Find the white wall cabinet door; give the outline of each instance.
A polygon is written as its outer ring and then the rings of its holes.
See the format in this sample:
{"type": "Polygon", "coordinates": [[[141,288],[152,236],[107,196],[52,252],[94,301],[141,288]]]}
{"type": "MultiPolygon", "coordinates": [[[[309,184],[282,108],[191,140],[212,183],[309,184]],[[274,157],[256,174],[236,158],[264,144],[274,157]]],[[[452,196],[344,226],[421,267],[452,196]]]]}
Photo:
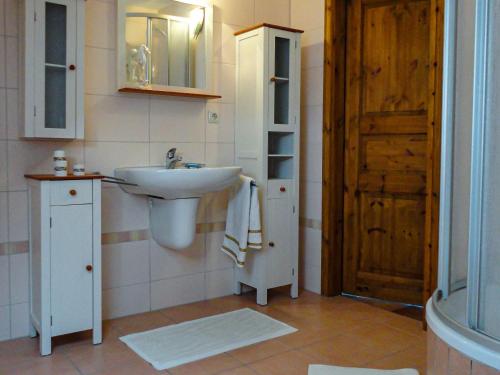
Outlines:
{"type": "Polygon", "coordinates": [[[269,103],[268,118],[270,131],[293,131],[297,121],[293,103],[294,97],[295,80],[298,79],[295,69],[295,49],[297,48],[295,35],[286,31],[275,29],[269,29],[269,62],[269,103]]]}
{"type": "Polygon", "coordinates": [[[93,327],[93,274],[92,270],[93,258],[92,230],[93,226],[93,209],[91,204],[79,205],[51,206],[51,301],[52,323],[52,336],[90,329],[93,327]]]}
{"type": "Polygon", "coordinates": [[[35,133],[36,137],[63,138],[76,138],[76,49],[77,8],[75,0],[37,0],[36,5],[35,38],[35,133]]]}

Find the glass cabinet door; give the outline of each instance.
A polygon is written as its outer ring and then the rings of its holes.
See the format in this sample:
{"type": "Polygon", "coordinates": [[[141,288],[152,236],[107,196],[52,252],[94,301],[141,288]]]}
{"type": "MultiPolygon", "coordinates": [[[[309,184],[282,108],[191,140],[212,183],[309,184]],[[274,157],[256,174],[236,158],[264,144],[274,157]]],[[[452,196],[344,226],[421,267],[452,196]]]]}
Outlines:
{"type": "Polygon", "coordinates": [[[76,84],[76,2],[71,0],[58,0],[44,1],[37,1],[37,16],[35,29],[37,34],[35,65],[36,109],[36,136],[75,138],[76,84]]]}
{"type": "Polygon", "coordinates": [[[294,115],[292,101],[297,98],[293,98],[292,94],[294,91],[292,86],[296,84],[295,67],[295,37],[286,32],[273,29],[269,31],[269,66],[270,82],[269,101],[270,105],[269,112],[269,116],[270,130],[294,131],[293,130],[297,120],[294,115]]]}

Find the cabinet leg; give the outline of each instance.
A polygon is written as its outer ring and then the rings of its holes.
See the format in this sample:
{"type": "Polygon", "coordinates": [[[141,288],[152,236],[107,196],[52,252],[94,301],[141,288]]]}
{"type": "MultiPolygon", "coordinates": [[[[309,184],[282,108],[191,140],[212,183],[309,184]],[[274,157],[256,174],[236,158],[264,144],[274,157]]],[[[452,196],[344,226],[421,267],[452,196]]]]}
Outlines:
{"type": "Polygon", "coordinates": [[[51,336],[46,334],[40,334],[40,339],[39,337],[40,343],[40,354],[43,356],[51,355],[52,350],[51,349],[51,336]]]}
{"type": "Polygon", "coordinates": [[[267,305],[267,289],[265,288],[258,288],[257,291],[257,304],[263,306],[267,305]]]}
{"type": "Polygon", "coordinates": [[[234,294],[237,295],[241,295],[242,293],[242,285],[239,281],[235,281],[234,284],[234,294]]]}
{"type": "Polygon", "coordinates": [[[96,345],[101,344],[102,342],[102,330],[100,329],[93,329],[93,344],[96,345]]]}
{"type": "Polygon", "coordinates": [[[298,283],[295,279],[291,284],[290,291],[291,298],[295,299],[298,298],[299,294],[298,287],[298,283]]]}

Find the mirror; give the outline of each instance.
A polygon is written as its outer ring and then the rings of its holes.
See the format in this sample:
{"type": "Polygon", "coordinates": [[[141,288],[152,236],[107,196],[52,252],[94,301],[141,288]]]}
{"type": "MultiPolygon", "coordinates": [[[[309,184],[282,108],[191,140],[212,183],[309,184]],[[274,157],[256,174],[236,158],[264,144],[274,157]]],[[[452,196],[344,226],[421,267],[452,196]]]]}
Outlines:
{"type": "Polygon", "coordinates": [[[213,8],[210,0],[118,0],[118,80],[119,90],[125,87],[146,88],[177,87],[210,90],[209,74],[211,62],[212,26],[213,8]]]}

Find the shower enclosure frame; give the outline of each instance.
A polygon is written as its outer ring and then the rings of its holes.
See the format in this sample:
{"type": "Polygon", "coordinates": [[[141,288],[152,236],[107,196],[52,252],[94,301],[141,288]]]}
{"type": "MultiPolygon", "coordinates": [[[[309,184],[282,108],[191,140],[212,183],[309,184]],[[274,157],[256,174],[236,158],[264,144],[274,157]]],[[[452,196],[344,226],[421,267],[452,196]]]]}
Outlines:
{"type": "MultiPolygon", "coordinates": [[[[186,73],[185,80],[188,86],[185,87],[191,87],[191,78],[190,61],[191,57],[190,42],[190,34],[191,32],[189,22],[186,18],[168,15],[164,15],[152,13],[138,12],[127,12],[124,19],[133,18],[146,18],[147,25],[146,28],[146,45],[153,54],[152,46],[153,34],[153,25],[152,19],[158,19],[167,21],[167,43],[166,47],[168,52],[169,46],[169,38],[171,34],[171,21],[183,22],[188,24],[187,43],[187,48],[186,73]]],[[[151,82],[153,74],[152,73],[152,55],[150,54],[147,60],[147,64],[146,77],[147,85],[156,84],[151,82]]],[[[170,83],[170,74],[168,73],[170,64],[170,54],[168,54],[168,58],[164,68],[167,69],[167,78],[170,83]]]]}
{"type": "Polygon", "coordinates": [[[481,235],[484,202],[483,201],[485,150],[485,135],[487,124],[486,117],[488,46],[490,35],[488,13],[491,0],[480,0],[475,3],[474,58],[472,114],[471,169],[469,202],[468,247],[466,317],[464,326],[440,310],[439,306],[454,292],[454,288],[450,288],[451,280],[450,274],[452,219],[453,147],[455,116],[455,105],[456,71],[455,66],[457,37],[457,1],[447,1],[445,9],[445,43],[443,77],[443,104],[441,178],[441,190],[439,236],[440,240],[439,251],[438,288],[433,297],[433,304],[454,330],[474,341],[496,350],[500,349],[499,338],[479,328],[479,321],[481,261],[484,252],[481,235]]]}

